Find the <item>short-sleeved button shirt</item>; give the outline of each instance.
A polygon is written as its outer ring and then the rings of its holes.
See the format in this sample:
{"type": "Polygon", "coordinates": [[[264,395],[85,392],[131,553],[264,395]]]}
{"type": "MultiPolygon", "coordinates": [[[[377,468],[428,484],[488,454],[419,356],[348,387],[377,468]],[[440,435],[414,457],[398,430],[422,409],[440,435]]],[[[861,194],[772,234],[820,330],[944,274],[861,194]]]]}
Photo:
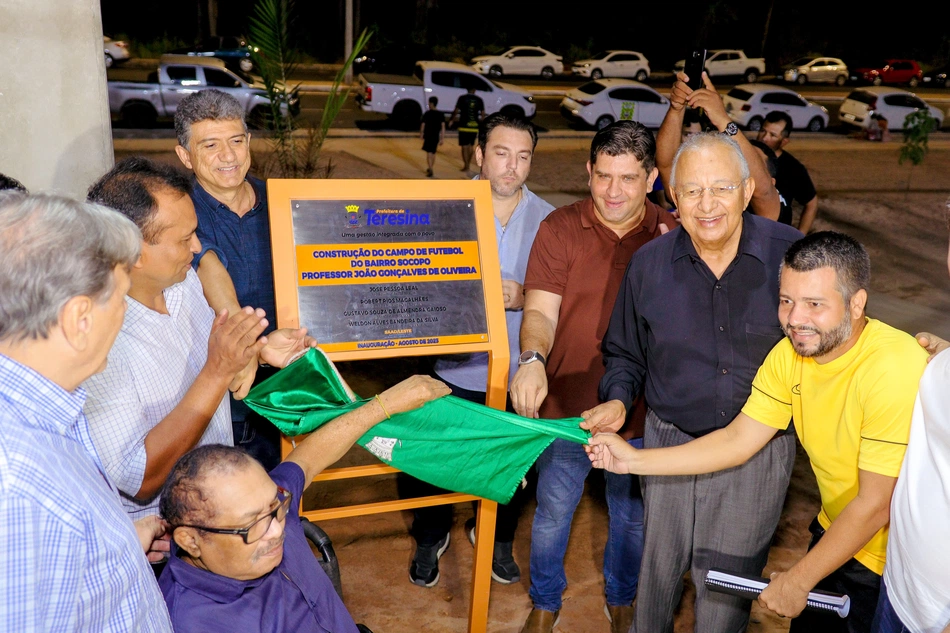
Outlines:
{"type": "MultiPolygon", "coordinates": [[[[541,224],[530,255],[524,286],[526,291],[541,290],[561,296],[561,302],[554,342],[546,366],[549,393],[540,408],[540,417],[557,418],[575,416],[598,404],[598,384],[605,371],[600,348],[627,264],[639,248],[660,235],[660,223],[675,229],[675,219],[647,199],[644,220],[621,238],[598,220],[591,197],[553,211],[541,224]]],[[[642,435],[644,410],[630,418],[623,433],[629,437],[642,435]]]]}
{"type": "Polygon", "coordinates": [[[265,182],[249,176],[247,180],[253,188],[255,196],[254,207],[243,216],[239,216],[204,190],[198,182],[194,179],[192,194],[198,220],[197,235],[203,248],[194,260],[193,265],[196,270],[201,258],[209,251],[214,251],[227,270],[233,282],[240,305],[261,308],[266,312],[269,323],[266,333],[276,328],[276,310],[269,220],[265,182]]]}

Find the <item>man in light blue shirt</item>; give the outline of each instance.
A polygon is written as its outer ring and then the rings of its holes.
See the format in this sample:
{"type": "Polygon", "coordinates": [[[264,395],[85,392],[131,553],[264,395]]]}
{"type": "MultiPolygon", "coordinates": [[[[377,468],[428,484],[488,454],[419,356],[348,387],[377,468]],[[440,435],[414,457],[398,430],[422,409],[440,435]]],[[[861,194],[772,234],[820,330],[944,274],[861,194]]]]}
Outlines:
{"type": "Polygon", "coordinates": [[[132,524],[125,512],[91,442],[83,411],[85,393],[78,385],[105,366],[108,352],[122,324],[130,269],[139,258],[140,233],[132,222],[108,209],[61,198],[8,193],[0,198],[0,495],[0,631],[172,632],[169,616],[144,552],[163,531],[159,522],[151,519],[132,524]]]}
{"type": "MultiPolygon", "coordinates": [[[[531,192],[526,184],[538,135],[533,125],[523,118],[496,112],[481,122],[475,157],[480,169],[478,178],[490,181],[501,272],[510,355],[509,381],[517,369],[520,352],[519,338],[524,304],[523,286],[529,254],[540,224],[552,210],[552,206],[531,192]]],[[[416,509],[412,531],[418,546],[410,570],[410,580],[417,585],[431,587],[439,581],[438,560],[448,547],[453,507],[444,505],[416,509]]],[[[488,357],[485,353],[441,357],[435,364],[434,372],[452,389],[453,395],[484,405],[487,387],[488,357]]],[[[511,504],[499,506],[491,577],[505,585],[520,580],[520,571],[511,554],[513,539],[521,506],[516,498],[511,504]]],[[[408,482],[412,495],[437,494],[436,489],[408,482]]],[[[470,539],[474,538],[474,521],[465,524],[470,539]]]]}

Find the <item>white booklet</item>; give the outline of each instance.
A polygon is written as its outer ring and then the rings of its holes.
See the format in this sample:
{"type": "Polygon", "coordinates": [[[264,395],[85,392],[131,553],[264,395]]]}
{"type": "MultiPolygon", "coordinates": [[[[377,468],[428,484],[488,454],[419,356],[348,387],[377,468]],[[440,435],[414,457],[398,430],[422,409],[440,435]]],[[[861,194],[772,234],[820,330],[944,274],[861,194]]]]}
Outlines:
{"type": "MultiPolygon", "coordinates": [[[[769,583],[768,579],[747,575],[737,574],[719,569],[710,569],[707,573],[705,580],[705,586],[710,590],[755,600],[769,583]]],[[[808,595],[806,610],[810,609],[825,612],[833,612],[842,618],[847,617],[850,609],[850,598],[846,595],[836,594],[819,590],[812,590],[808,595]]]]}

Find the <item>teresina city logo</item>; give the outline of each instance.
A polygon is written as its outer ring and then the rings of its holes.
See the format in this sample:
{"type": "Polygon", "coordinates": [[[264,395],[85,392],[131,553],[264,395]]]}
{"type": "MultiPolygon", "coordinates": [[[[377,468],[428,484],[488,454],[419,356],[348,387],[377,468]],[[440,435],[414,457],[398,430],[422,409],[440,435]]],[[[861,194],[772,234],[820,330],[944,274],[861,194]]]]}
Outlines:
{"type": "Polygon", "coordinates": [[[351,204],[345,206],[348,227],[354,227],[359,226],[359,206],[351,204]]]}

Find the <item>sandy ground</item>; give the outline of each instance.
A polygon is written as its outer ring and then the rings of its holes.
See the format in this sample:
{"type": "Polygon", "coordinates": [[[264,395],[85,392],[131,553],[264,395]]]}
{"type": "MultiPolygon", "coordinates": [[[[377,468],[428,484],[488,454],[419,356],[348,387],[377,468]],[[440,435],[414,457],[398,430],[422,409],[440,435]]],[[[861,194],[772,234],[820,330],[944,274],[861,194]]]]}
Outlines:
{"type": "MultiPolygon", "coordinates": [[[[950,147],[935,148],[920,167],[897,166],[898,143],[882,146],[834,139],[830,142],[794,141],[788,148],[809,168],[820,195],[819,216],[813,228],[842,230],[860,239],[870,251],[873,265],[871,313],[877,305],[882,317],[911,331],[929,329],[950,336],[950,284],[947,272],[947,230],[945,203],[950,192],[950,147]]],[[[412,516],[407,512],[323,522],[322,526],[331,536],[340,559],[346,603],[355,617],[378,633],[465,631],[468,612],[472,556],[462,525],[473,511],[469,503],[457,507],[451,546],[441,562],[441,582],[432,589],[415,588],[407,579],[414,543],[407,533],[412,516]]],[[[605,540],[606,511],[601,477],[593,476],[576,514],[566,562],[568,583],[558,631],[597,632],[610,630],[603,612],[603,581],[600,569],[605,540]]],[[[323,157],[333,162],[332,178],[416,178],[425,158],[412,142],[369,145],[345,141],[329,142],[323,157]],[[399,169],[393,159],[402,151],[413,168],[399,169]]],[[[807,460],[801,450],[765,572],[786,569],[803,555],[808,541],[807,526],[818,510],[817,490],[807,460]]],[[[587,194],[586,139],[557,142],[542,140],[535,158],[530,181],[532,187],[580,197],[587,194]]],[[[528,572],[530,529],[533,505],[524,509],[513,552],[522,569],[522,581],[506,587],[493,582],[488,630],[500,633],[518,632],[530,608],[528,572]]],[[[306,507],[326,507],[395,498],[395,477],[311,486],[305,499],[306,507]]],[[[358,392],[370,396],[407,375],[428,370],[424,359],[341,363],[341,370],[358,392]]],[[[753,606],[750,632],[769,633],[787,630],[788,622],[753,606]]],[[[457,148],[449,141],[440,153],[437,176],[459,178],[457,148]]],[[[692,631],[691,595],[688,580],[676,623],[676,633],[692,631]]],[[[366,453],[355,448],[340,463],[348,465],[372,462],[366,453]]],[[[149,155],[173,162],[174,157],[164,150],[149,155]]],[[[117,151],[117,160],[130,152],[117,151]]]]}

